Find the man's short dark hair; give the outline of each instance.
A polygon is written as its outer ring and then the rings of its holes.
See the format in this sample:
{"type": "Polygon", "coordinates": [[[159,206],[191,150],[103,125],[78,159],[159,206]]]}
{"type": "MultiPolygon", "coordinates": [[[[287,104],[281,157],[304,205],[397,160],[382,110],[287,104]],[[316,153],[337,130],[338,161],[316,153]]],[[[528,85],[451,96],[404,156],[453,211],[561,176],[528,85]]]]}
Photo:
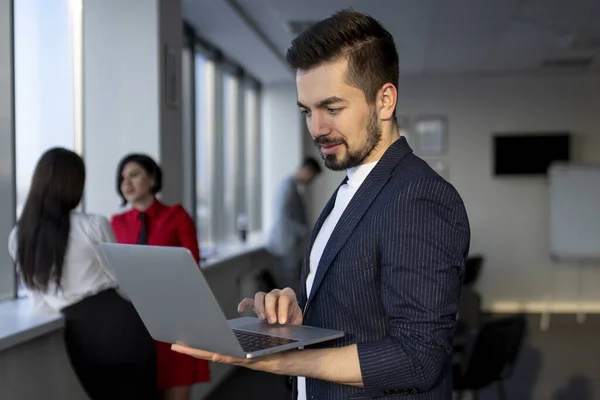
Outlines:
{"type": "Polygon", "coordinates": [[[303,162],[302,167],[307,167],[312,169],[316,174],[320,174],[322,171],[322,169],[319,163],[315,158],[311,157],[306,157],[303,162]]]}
{"type": "Polygon", "coordinates": [[[117,192],[122,200],[122,206],[126,205],[127,201],[124,196],[121,190],[121,184],[123,180],[123,170],[128,163],[133,162],[139,165],[145,170],[145,172],[153,178],[153,185],[151,188],[151,193],[155,194],[161,191],[162,187],[162,171],[154,159],[144,154],[139,154],[135,153],[126,155],[119,163],[117,170],[116,185],[117,192]]]}
{"type": "Polygon", "coordinates": [[[370,105],[375,102],[378,90],[386,83],[390,83],[398,88],[399,66],[398,55],[393,37],[378,21],[368,15],[348,9],[338,12],[326,19],[319,21],[295,38],[287,52],[287,61],[296,70],[306,71],[326,63],[336,61],[343,58],[348,60],[348,68],[346,80],[349,84],[360,89],[364,92],[367,101],[370,105]]]}

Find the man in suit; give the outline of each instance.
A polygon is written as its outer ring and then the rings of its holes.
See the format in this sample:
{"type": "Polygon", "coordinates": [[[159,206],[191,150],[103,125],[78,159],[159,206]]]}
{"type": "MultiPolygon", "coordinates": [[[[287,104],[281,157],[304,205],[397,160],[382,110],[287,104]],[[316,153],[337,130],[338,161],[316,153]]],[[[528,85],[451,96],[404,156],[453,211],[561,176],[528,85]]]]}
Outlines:
{"type": "Polygon", "coordinates": [[[239,311],[252,306],[259,317],[273,323],[303,324],[346,331],[343,338],[302,349],[263,357],[255,360],[244,360],[178,346],[174,350],[211,360],[279,374],[298,376],[296,398],[325,400],[358,399],[446,400],[452,398],[451,363],[452,341],[463,273],[470,242],[470,228],[465,208],[456,190],[413,153],[405,139],[400,136],[396,118],[398,75],[398,56],[392,36],[374,18],[352,11],[341,11],[309,28],[292,42],[287,58],[297,72],[298,105],[305,115],[308,128],[329,169],[347,171],[347,176],[326,205],[313,230],[306,250],[299,299],[291,289],[276,290],[241,301],[239,311]]]}
{"type": "Polygon", "coordinates": [[[306,214],[306,208],[302,196],[299,191],[299,186],[311,184],[321,172],[321,168],[317,160],[311,157],[307,157],[295,173],[285,178],[280,184],[276,194],[274,208],[275,213],[273,223],[268,235],[267,250],[276,257],[281,287],[289,287],[297,291],[299,286],[304,246],[308,238],[310,231],[309,223],[306,214]]]}

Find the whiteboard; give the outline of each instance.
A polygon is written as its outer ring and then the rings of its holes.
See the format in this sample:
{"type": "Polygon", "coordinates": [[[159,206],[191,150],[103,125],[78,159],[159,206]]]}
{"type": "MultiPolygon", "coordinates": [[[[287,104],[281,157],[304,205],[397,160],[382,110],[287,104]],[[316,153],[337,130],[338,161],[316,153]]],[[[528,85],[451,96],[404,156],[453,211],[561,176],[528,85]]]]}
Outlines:
{"type": "Polygon", "coordinates": [[[549,169],[549,198],[550,220],[550,247],[551,257],[557,260],[586,262],[600,260],[600,166],[572,165],[560,163],[552,165],[549,169]]]}

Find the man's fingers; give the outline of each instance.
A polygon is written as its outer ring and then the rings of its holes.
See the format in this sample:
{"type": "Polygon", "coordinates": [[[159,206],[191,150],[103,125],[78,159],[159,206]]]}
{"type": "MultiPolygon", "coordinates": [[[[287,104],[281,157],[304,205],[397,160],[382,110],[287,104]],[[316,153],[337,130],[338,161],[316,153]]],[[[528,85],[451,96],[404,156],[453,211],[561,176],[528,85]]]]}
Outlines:
{"type": "Polygon", "coordinates": [[[288,300],[287,305],[287,315],[285,323],[288,324],[302,324],[302,311],[298,305],[296,294],[292,288],[286,288],[281,291],[281,296],[284,297],[288,300]]]}
{"type": "Polygon", "coordinates": [[[267,316],[265,310],[265,293],[263,292],[258,292],[255,294],[254,303],[254,309],[256,314],[259,319],[264,320],[268,317],[267,316]]]}
{"type": "Polygon", "coordinates": [[[212,360],[214,353],[201,350],[194,349],[181,345],[177,344],[173,344],[170,348],[174,351],[182,354],[186,354],[196,358],[207,360],[212,360]]]}
{"type": "Polygon", "coordinates": [[[290,301],[295,302],[297,301],[297,297],[295,291],[292,289],[288,287],[281,290],[281,295],[286,296],[290,298],[290,301]]]}
{"type": "Polygon", "coordinates": [[[265,312],[269,323],[273,323],[277,322],[278,318],[278,311],[277,307],[278,299],[280,295],[280,290],[274,289],[264,297],[265,312]]]}
{"type": "Polygon", "coordinates": [[[276,289],[267,294],[263,292],[257,292],[254,299],[245,298],[238,304],[238,312],[241,313],[249,308],[253,308],[258,318],[262,320],[266,319],[271,323],[276,323],[285,324],[291,319],[295,310],[289,307],[296,307],[296,296],[294,291],[288,287],[282,290],[276,289]]]}
{"type": "Polygon", "coordinates": [[[282,290],[281,294],[278,299],[278,323],[283,324],[287,323],[289,316],[290,297],[283,294],[285,292],[283,291],[282,290]]]}
{"type": "Polygon", "coordinates": [[[297,304],[297,299],[296,294],[293,289],[289,288],[282,289],[280,303],[280,311],[284,306],[286,311],[282,322],[282,318],[280,318],[280,323],[297,323],[301,323],[302,319],[301,312],[297,304]],[[283,300],[285,297],[285,301],[283,300]]]}
{"type": "Polygon", "coordinates": [[[255,303],[254,299],[246,298],[245,297],[238,305],[238,313],[243,313],[246,309],[250,308],[254,309],[255,305],[255,303]]]}
{"type": "Polygon", "coordinates": [[[210,361],[217,363],[221,363],[239,365],[243,365],[249,362],[244,359],[240,359],[224,355],[191,348],[181,345],[177,344],[173,344],[171,347],[172,350],[179,353],[188,355],[193,357],[210,361]]]}

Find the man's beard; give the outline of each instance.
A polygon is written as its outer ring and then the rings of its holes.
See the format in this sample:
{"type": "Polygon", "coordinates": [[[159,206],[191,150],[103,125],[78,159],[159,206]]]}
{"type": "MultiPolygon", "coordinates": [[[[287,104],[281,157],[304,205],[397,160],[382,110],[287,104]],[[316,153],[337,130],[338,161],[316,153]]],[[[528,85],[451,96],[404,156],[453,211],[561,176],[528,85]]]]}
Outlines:
{"type": "Polygon", "coordinates": [[[357,149],[349,149],[348,145],[344,139],[328,139],[327,136],[321,136],[314,139],[314,143],[319,147],[323,145],[327,146],[336,145],[342,145],[346,148],[346,152],[342,157],[335,154],[330,154],[324,155],[321,150],[321,155],[327,168],[331,170],[338,171],[345,170],[362,164],[366,158],[368,158],[381,140],[382,134],[381,129],[378,124],[378,118],[374,108],[373,109],[366,128],[367,134],[367,141],[363,148],[357,149]]]}

